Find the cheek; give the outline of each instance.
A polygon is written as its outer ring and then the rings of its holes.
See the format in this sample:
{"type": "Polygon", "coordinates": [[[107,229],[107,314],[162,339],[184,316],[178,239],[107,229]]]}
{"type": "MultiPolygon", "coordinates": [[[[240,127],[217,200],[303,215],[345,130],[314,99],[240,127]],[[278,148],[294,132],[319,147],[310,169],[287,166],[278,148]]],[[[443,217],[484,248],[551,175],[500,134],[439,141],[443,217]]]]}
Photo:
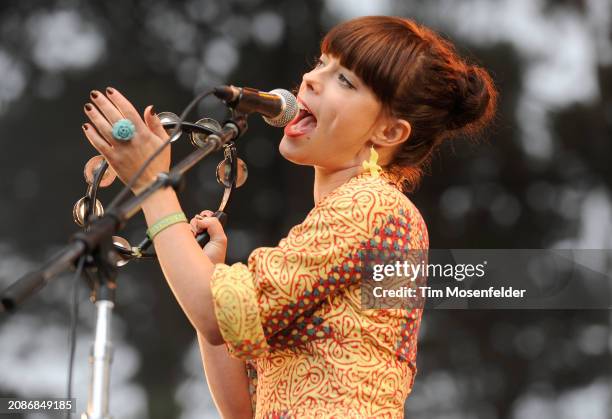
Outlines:
{"type": "Polygon", "coordinates": [[[338,109],[336,113],[330,116],[326,121],[325,127],[333,137],[340,139],[344,142],[354,142],[368,137],[369,132],[375,121],[376,111],[371,109],[369,106],[365,106],[361,103],[352,103],[348,101],[338,109]]]}

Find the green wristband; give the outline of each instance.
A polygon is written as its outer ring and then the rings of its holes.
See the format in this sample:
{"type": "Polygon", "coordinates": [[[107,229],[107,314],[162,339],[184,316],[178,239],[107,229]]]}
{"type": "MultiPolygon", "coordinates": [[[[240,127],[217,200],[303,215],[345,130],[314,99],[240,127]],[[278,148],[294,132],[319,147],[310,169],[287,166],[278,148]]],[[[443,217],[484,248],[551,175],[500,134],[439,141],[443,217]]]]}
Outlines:
{"type": "Polygon", "coordinates": [[[152,241],[155,236],[168,227],[174,224],[182,222],[188,222],[187,218],[183,212],[177,212],[164,217],[159,220],[150,227],[147,231],[147,235],[152,241]]]}

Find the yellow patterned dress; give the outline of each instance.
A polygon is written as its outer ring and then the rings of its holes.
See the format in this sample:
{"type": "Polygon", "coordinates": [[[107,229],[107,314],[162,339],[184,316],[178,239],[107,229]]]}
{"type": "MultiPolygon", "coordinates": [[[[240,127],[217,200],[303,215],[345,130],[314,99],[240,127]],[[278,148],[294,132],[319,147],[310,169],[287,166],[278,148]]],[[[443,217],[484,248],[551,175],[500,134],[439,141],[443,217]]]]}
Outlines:
{"type": "Polygon", "coordinates": [[[302,223],[292,228],[276,247],[256,248],[246,264],[216,265],[212,280],[212,290],[218,323],[230,355],[246,360],[255,418],[403,418],[404,403],[412,388],[416,371],[417,335],[423,309],[363,310],[361,304],[360,287],[364,246],[383,248],[391,247],[400,252],[428,248],[428,236],[425,224],[418,210],[406,196],[382,176],[374,176],[366,172],[351,179],[324,197],[309,213],[302,223]]]}

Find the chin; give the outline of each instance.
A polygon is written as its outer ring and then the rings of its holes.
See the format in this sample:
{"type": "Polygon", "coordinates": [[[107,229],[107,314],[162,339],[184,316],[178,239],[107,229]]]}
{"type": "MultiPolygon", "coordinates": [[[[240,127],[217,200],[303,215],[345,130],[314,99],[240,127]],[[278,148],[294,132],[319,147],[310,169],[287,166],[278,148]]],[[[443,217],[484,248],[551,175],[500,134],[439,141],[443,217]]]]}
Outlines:
{"type": "Polygon", "coordinates": [[[287,160],[295,164],[300,165],[311,165],[311,162],[308,161],[308,156],[306,150],[304,150],[304,147],[300,147],[296,141],[305,141],[303,140],[297,140],[290,137],[284,135],[279,145],[279,151],[282,156],[287,160]]]}

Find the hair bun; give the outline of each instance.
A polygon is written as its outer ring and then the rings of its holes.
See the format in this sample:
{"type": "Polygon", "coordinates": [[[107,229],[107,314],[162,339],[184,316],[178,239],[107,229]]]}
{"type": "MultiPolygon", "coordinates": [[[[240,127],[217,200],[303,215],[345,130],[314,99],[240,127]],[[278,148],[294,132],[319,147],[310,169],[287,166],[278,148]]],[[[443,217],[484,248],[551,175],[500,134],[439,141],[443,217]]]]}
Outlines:
{"type": "Polygon", "coordinates": [[[494,111],[494,99],[491,94],[493,83],[487,72],[478,66],[468,66],[463,76],[457,79],[457,93],[454,106],[449,113],[449,128],[455,130],[462,129],[475,123],[482,119],[489,119],[484,117],[489,113],[494,111]]]}

